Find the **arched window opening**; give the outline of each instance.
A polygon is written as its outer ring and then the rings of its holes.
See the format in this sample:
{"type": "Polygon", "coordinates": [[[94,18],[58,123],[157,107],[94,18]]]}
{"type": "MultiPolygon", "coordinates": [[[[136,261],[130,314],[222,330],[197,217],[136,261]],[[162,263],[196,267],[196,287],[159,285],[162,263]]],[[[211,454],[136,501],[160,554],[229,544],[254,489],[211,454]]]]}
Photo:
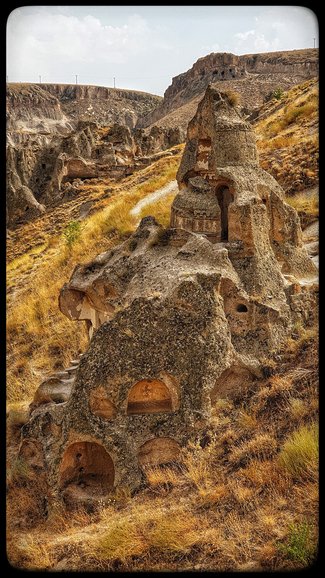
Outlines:
{"type": "Polygon", "coordinates": [[[127,415],[154,413],[164,413],[173,411],[172,397],[167,385],[160,380],[143,380],[133,385],[128,395],[127,410],[127,415]]]}

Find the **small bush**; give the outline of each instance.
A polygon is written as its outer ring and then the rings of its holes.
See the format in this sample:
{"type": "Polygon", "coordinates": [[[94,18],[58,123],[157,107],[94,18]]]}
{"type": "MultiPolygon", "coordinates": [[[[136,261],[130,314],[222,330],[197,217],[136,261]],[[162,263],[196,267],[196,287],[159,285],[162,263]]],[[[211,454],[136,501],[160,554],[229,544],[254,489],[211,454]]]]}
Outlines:
{"type": "Polygon", "coordinates": [[[275,89],[272,94],[272,97],[277,100],[281,100],[284,94],[284,91],[279,87],[275,89]]]}
{"type": "Polygon", "coordinates": [[[78,221],[70,221],[63,231],[63,235],[65,239],[66,245],[67,245],[69,249],[79,240],[81,233],[81,223],[78,221]]]}
{"type": "Polygon", "coordinates": [[[308,414],[309,410],[309,409],[304,400],[297,398],[293,398],[290,400],[290,404],[288,410],[290,414],[291,418],[298,421],[302,419],[308,414]]]}
{"type": "Polygon", "coordinates": [[[292,524],[289,528],[289,532],[287,538],[286,543],[282,544],[283,543],[278,544],[279,551],[287,558],[305,567],[311,564],[315,558],[316,554],[316,545],[312,535],[312,526],[305,521],[299,524],[292,524]]]}
{"type": "Polygon", "coordinates": [[[266,103],[272,100],[272,99],[281,100],[284,95],[284,90],[283,92],[282,88],[279,87],[272,91],[272,89],[264,98],[264,102],[266,103]]]}
{"type": "Polygon", "coordinates": [[[278,460],[280,467],[287,471],[293,478],[301,478],[316,477],[318,468],[318,427],[316,423],[314,423],[309,426],[304,426],[295,431],[287,440],[284,444],[279,455],[278,460]]]}
{"type": "Polygon", "coordinates": [[[154,525],[148,534],[148,539],[151,547],[153,547],[161,551],[186,552],[197,540],[197,536],[195,532],[195,527],[197,523],[196,519],[188,513],[176,512],[174,516],[168,512],[166,513],[161,513],[154,521],[154,525]]]}

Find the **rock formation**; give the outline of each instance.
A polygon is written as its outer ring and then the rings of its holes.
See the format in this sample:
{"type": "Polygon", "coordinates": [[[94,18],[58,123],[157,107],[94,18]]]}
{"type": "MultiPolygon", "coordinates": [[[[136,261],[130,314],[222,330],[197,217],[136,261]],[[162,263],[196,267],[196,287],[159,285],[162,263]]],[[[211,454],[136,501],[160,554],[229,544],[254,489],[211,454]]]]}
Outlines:
{"type": "Polygon", "coordinates": [[[199,101],[202,97],[208,85],[212,82],[218,90],[233,90],[242,96],[243,104],[247,112],[251,112],[262,105],[266,96],[277,88],[287,90],[293,86],[318,75],[318,49],[299,50],[243,55],[239,56],[229,53],[212,53],[197,60],[189,70],[173,78],[170,86],[166,89],[163,100],[151,111],[146,115],[142,115],[138,120],[137,127],[149,127],[154,124],[163,127],[170,127],[177,126],[185,129],[188,123],[194,115],[199,101]]]}
{"type": "Polygon", "coordinates": [[[138,116],[147,112],[160,101],[160,97],[134,91],[122,91],[99,87],[56,85],[9,84],[7,88],[7,222],[9,227],[34,217],[52,206],[65,200],[67,191],[70,197],[75,192],[73,179],[88,179],[100,177],[121,178],[155,160],[156,154],[184,141],[185,133],[179,129],[161,129],[155,126],[148,130],[135,128],[138,116]]]}
{"type": "Polygon", "coordinates": [[[172,207],[171,228],[165,229],[151,217],[144,218],[133,235],[119,246],[100,255],[89,264],[76,267],[69,282],[62,288],[59,299],[60,310],[72,320],[86,322],[90,339],[88,350],[67,372],[50,378],[39,387],[31,406],[30,419],[23,427],[19,454],[32,470],[38,467],[48,488],[47,500],[63,499],[70,508],[81,502],[90,505],[107,498],[114,487],[138,488],[146,468],[177,464],[181,459],[181,447],[202,433],[209,425],[212,406],[218,398],[236,397],[262,376],[265,367],[283,344],[295,321],[310,322],[315,307],[317,270],[302,246],[300,226],[296,212],[284,202],[282,190],[272,177],[259,168],[253,132],[231,103],[228,96],[209,87],[188,130],[186,149],[178,172],[179,192],[172,207]]]}

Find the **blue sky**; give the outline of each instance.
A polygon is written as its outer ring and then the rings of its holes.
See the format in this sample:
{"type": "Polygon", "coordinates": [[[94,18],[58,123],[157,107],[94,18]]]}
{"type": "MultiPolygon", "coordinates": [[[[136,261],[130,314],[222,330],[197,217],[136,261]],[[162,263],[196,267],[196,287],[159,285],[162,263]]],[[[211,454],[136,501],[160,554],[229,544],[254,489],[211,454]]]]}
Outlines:
{"type": "Polygon", "coordinates": [[[7,76],[9,81],[38,82],[41,75],[41,82],[74,83],[78,74],[78,84],[94,84],[113,87],[114,79],[117,87],[135,89],[162,95],[171,82],[172,77],[188,70],[197,59],[212,52],[230,52],[238,54],[309,48],[318,47],[318,24],[315,14],[307,8],[296,6],[26,6],[15,9],[10,15],[7,24],[7,76]]]}

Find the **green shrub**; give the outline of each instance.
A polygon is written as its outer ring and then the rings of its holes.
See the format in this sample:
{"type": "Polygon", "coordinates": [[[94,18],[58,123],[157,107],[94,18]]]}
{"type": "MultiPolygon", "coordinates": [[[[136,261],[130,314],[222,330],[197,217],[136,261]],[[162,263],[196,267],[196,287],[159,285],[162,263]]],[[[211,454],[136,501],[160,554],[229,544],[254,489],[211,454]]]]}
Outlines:
{"type": "Polygon", "coordinates": [[[316,477],[318,468],[318,427],[316,423],[314,423],[309,426],[304,426],[295,431],[286,441],[283,446],[278,457],[279,465],[289,473],[293,478],[301,478],[316,477]]]}
{"type": "Polygon", "coordinates": [[[315,558],[316,554],[316,544],[313,538],[311,525],[305,521],[299,524],[293,524],[289,526],[289,531],[286,542],[278,544],[278,549],[286,558],[304,566],[307,566],[311,564],[315,558]]]}
{"type": "Polygon", "coordinates": [[[284,91],[279,87],[275,89],[272,94],[272,97],[276,99],[276,100],[280,100],[283,97],[284,91]]]}
{"type": "Polygon", "coordinates": [[[67,245],[70,249],[76,241],[80,238],[81,232],[81,223],[78,221],[70,221],[65,228],[63,232],[63,236],[65,237],[66,246],[67,245]]]}

